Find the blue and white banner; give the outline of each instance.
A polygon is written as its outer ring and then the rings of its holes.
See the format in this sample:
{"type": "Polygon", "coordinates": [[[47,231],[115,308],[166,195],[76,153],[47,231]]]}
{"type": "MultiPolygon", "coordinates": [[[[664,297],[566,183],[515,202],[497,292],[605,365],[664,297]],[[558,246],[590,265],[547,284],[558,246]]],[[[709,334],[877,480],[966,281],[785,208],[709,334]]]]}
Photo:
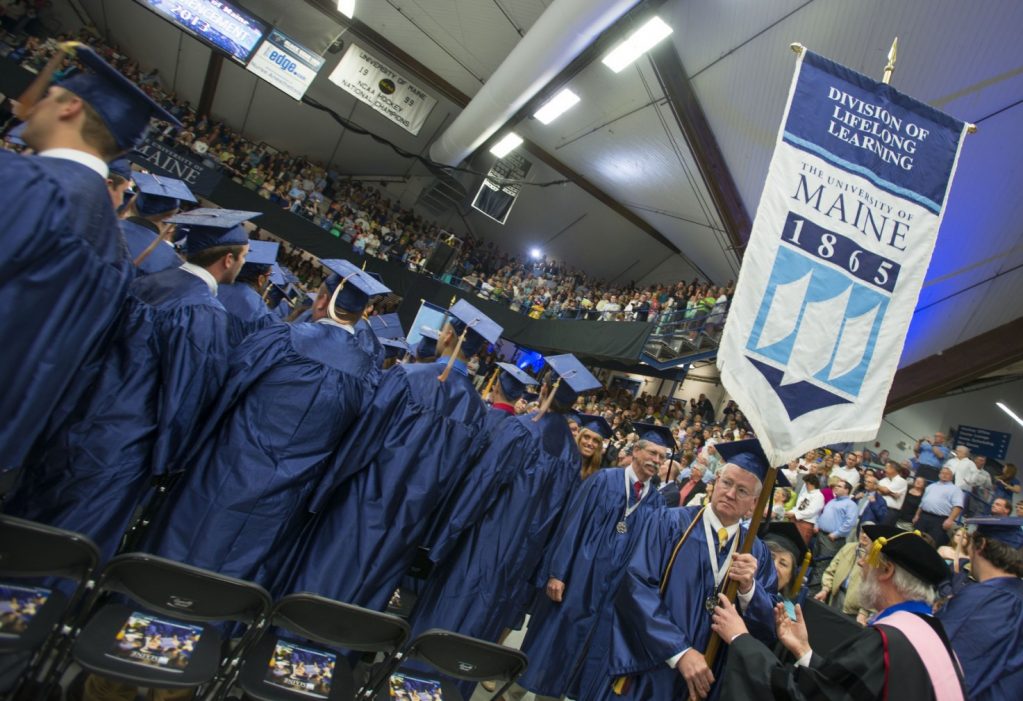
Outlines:
{"type": "Polygon", "coordinates": [[[876,436],[910,321],[935,244],[966,125],[879,82],[804,50],[798,61],[787,106],[719,350],[718,363],[724,386],[746,414],[774,465],[781,465],[815,447],[832,443],[869,440],[876,436]]]}

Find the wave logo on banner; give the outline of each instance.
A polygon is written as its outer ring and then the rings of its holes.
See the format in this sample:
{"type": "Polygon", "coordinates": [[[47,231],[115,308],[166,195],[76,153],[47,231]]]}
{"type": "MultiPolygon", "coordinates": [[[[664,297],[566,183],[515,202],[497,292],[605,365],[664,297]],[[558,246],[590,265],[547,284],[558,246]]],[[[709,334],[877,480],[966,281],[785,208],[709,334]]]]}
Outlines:
{"type": "Polygon", "coordinates": [[[723,384],[743,409],[774,464],[781,464],[819,445],[874,438],[941,222],[941,215],[967,125],[877,82],[805,50],[798,61],[786,111],[745,256],[739,279],[718,356],[723,384]]]}

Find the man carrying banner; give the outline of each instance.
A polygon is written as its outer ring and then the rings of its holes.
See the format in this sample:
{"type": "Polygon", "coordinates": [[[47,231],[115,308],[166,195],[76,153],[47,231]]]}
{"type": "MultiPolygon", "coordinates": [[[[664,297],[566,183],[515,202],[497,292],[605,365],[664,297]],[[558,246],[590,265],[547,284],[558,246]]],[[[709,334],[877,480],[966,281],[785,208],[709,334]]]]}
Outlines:
{"type": "Polygon", "coordinates": [[[711,614],[726,580],[738,581],[738,605],[753,632],[768,642],[773,642],[774,614],[773,609],[777,577],[770,552],[760,540],[755,538],[751,554],[739,553],[739,547],[749,532],[739,524],[744,515],[754,509],[769,465],[756,439],[717,444],[718,451],[726,463],[720,471],[709,506],[659,510],[643,523],[616,599],[607,673],[597,689],[581,689],[579,699],[699,699],[715,697],[715,681],[723,668],[725,655],[718,655],[712,668],[703,657],[710,638],[711,614]]]}

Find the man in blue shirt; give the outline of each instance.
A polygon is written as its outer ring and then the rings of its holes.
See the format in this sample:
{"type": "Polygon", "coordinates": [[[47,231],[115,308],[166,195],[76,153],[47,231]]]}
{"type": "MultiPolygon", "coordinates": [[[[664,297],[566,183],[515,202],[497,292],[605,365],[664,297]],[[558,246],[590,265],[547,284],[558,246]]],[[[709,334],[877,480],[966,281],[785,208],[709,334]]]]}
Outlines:
{"type": "Polygon", "coordinates": [[[953,527],[962,511],[964,503],[964,494],[953,482],[953,472],[949,467],[942,467],[939,472],[939,480],[926,488],[913,521],[918,530],[931,536],[938,547],[948,543],[947,531],[953,527]]]}
{"type": "Polygon", "coordinates": [[[813,551],[813,568],[809,583],[810,590],[814,593],[819,589],[823,573],[830,561],[845,542],[850,533],[854,530],[859,516],[858,505],[850,499],[851,485],[848,481],[840,481],[833,486],[834,499],[827,503],[817,519],[813,551]]]}
{"type": "Polygon", "coordinates": [[[943,433],[935,432],[932,442],[923,437],[918,442],[914,451],[917,455],[916,462],[916,476],[922,476],[930,482],[936,481],[939,468],[951,457],[951,451],[944,445],[945,437],[943,433]]]}

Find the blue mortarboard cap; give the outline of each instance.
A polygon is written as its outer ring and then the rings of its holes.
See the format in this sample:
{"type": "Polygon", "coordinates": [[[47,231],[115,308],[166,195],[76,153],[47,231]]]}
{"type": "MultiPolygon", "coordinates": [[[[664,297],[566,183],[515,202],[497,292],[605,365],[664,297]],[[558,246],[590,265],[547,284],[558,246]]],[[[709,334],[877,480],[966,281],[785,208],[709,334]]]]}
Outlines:
{"type": "Polygon", "coordinates": [[[557,376],[562,380],[555,394],[555,400],[562,404],[570,404],[576,400],[576,395],[602,387],[601,383],[590,373],[573,354],[563,354],[546,358],[546,362],[557,376]]]}
{"type": "Polygon", "coordinates": [[[84,100],[99,114],[121,149],[126,151],[132,148],[142,139],[151,118],[159,119],[180,126],[180,122],[132,82],[104,60],[89,47],[79,44],[74,47],[74,55],[88,70],[84,72],[79,72],[62,81],[59,85],[84,100]]]}
{"type": "Polygon", "coordinates": [[[276,262],[280,244],[273,241],[251,240],[249,242],[250,247],[249,252],[246,258],[246,265],[251,264],[255,266],[273,266],[276,262]]]}
{"type": "Polygon", "coordinates": [[[378,337],[379,342],[384,349],[385,358],[395,357],[403,353],[407,352],[409,348],[407,342],[402,338],[390,338],[378,337]]]}
{"type": "Polygon", "coordinates": [[[276,262],[271,265],[270,279],[269,280],[272,285],[279,287],[286,285],[286,280],[282,269],[276,262]]]}
{"type": "Polygon", "coordinates": [[[1023,548],[1023,518],[1011,516],[1006,517],[979,517],[966,519],[965,523],[976,527],[976,532],[985,537],[999,541],[1013,548],[1023,548]]]}
{"type": "Polygon", "coordinates": [[[677,446],[675,439],[668,427],[658,425],[650,423],[637,422],[633,422],[633,426],[634,430],[642,440],[647,440],[667,448],[672,451],[676,450],[677,446]]]}
{"type": "Polygon", "coordinates": [[[495,364],[503,370],[498,380],[500,384],[502,392],[506,398],[514,401],[518,399],[524,394],[526,387],[538,384],[529,374],[512,364],[503,362],[495,364]]]}
{"type": "Polygon", "coordinates": [[[192,253],[218,246],[243,245],[248,243],[248,233],[241,225],[246,221],[260,215],[260,213],[216,208],[200,208],[187,212],[181,213],[167,219],[167,222],[177,224],[183,229],[187,238],[186,251],[192,253]]]}
{"type": "Polygon", "coordinates": [[[401,326],[398,314],[394,313],[370,316],[368,320],[370,327],[378,339],[386,339],[404,338],[405,334],[401,326]]]}
{"type": "Polygon", "coordinates": [[[602,416],[589,414],[580,413],[578,416],[580,427],[600,435],[605,439],[610,439],[613,434],[611,426],[602,416]]]}
{"type": "Polygon", "coordinates": [[[472,305],[464,300],[459,300],[448,311],[448,321],[459,335],[465,328],[469,328],[462,345],[462,352],[467,355],[471,355],[479,351],[485,342],[490,343],[496,343],[499,339],[503,330],[501,326],[496,323],[472,305]]]}
{"type": "Polygon", "coordinates": [[[421,359],[435,356],[437,343],[439,336],[439,331],[429,327],[423,326],[419,329],[421,338],[417,344],[414,354],[417,359],[421,359]]]}
{"type": "Polygon", "coordinates": [[[108,168],[110,173],[117,175],[127,180],[133,180],[135,175],[132,169],[130,160],[126,158],[117,158],[109,163],[108,168]]]}
{"type": "MultiPolygon", "coordinates": [[[[770,467],[770,463],[758,439],[747,439],[747,440],[716,443],[715,449],[726,463],[735,465],[755,475],[762,483],[770,467]]],[[[791,485],[780,470],[776,472],[775,485],[781,487],[791,487],[791,485]]]]}
{"type": "Polygon", "coordinates": [[[333,273],[324,281],[331,295],[343,280],[344,286],[340,291],[335,301],[335,305],[349,312],[362,312],[369,302],[370,297],[387,294],[391,291],[371,275],[350,262],[342,259],[326,259],[319,261],[333,273]]]}
{"type": "Polygon", "coordinates": [[[190,202],[198,202],[184,181],[174,178],[162,177],[140,172],[135,175],[133,179],[139,194],[135,201],[135,208],[141,215],[148,216],[174,211],[179,208],[182,200],[190,202]]]}

